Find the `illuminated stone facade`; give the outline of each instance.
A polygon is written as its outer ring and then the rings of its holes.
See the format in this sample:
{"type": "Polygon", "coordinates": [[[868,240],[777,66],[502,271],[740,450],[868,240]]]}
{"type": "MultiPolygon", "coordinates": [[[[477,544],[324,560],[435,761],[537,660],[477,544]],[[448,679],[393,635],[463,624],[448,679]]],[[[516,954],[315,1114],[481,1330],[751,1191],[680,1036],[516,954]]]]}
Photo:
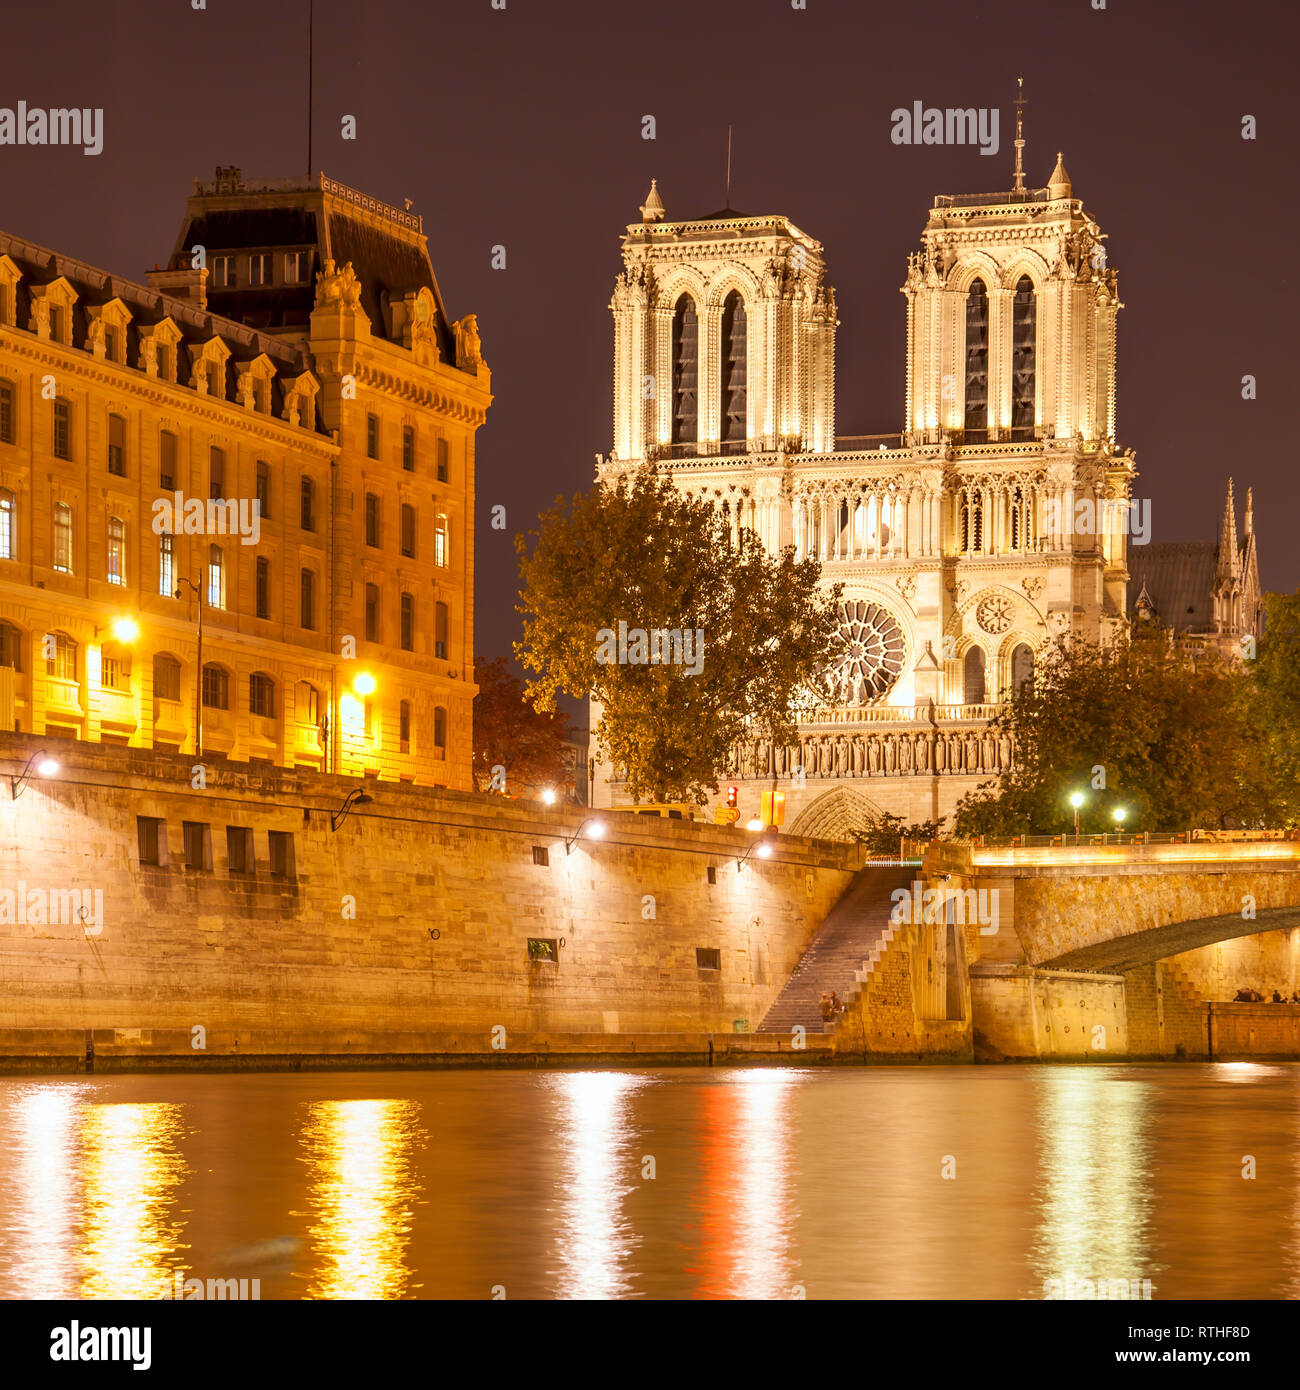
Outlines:
{"type": "Polygon", "coordinates": [[[220,169],[212,184],[196,184],[170,264],[142,285],[0,233],[0,728],[196,753],[197,694],[201,688],[203,754],[469,788],[472,710],[474,437],[492,398],[474,317],[449,322],[429,261],[420,219],[324,178],[247,185],[237,169],[220,169]],[[120,619],[138,630],[121,641],[120,619]]]}
{"type": "MultiPolygon", "coordinates": [[[[788,821],[803,833],[842,833],[875,807],[918,819],[951,812],[962,793],[1005,767],[1010,745],[988,732],[987,719],[1013,683],[1028,676],[1041,642],[1062,633],[1108,642],[1125,622],[1127,504],[1135,471],[1132,455],[1117,446],[1115,419],[1115,322],[1120,303],[1099,227],[1077,199],[1060,157],[1046,187],[997,193],[937,197],[906,275],[906,390],[901,434],[836,438],[834,353],[837,310],[820,244],[783,216],[749,216],[730,210],[689,221],[671,221],[656,186],[622,242],[624,267],[614,290],[614,446],[597,468],[604,480],[653,463],[685,492],[710,500],[733,531],[749,527],[772,551],[788,546],[821,559],[826,584],[842,583],[850,658],[805,712],[796,745],[737,749],[734,768],[746,814],[773,778],[787,791],[788,821]]],[[[597,779],[597,802],[626,799],[607,767],[597,779]]]]}

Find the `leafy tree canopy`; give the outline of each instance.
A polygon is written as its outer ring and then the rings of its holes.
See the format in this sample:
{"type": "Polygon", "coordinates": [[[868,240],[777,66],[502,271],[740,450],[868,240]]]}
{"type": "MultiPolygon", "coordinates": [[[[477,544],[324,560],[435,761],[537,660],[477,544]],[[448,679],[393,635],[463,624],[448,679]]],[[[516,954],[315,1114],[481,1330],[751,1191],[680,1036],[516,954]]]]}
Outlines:
{"type": "Polygon", "coordinates": [[[839,662],[838,589],[820,592],[818,561],[797,561],[792,547],[772,557],[748,529],[733,544],[727,526],[707,502],[685,495],[651,469],[631,477],[557,502],[529,537],[518,536],[524,635],[515,652],[528,672],[527,694],[542,710],[553,710],[558,693],[594,698],[601,708],[595,736],[602,754],[623,771],[630,793],[639,800],[703,802],[714,791],[731,747],[743,737],[793,738],[794,711],[824,667],[839,662]],[[681,634],[678,648],[660,647],[661,660],[640,660],[639,631],[652,641],[655,631],[681,634]]]}
{"type": "MultiPolygon", "coordinates": [[[[474,703],[473,773],[479,790],[498,790],[514,796],[535,796],[548,787],[561,788],[568,778],[566,762],[567,715],[562,712],[540,713],[525,698],[522,682],[510,673],[505,658],[476,662],[475,673],[479,691],[474,703]],[[504,768],[504,786],[496,785],[495,768],[504,768]]],[[[578,770],[578,776],[585,776],[585,768],[578,770]]]]}

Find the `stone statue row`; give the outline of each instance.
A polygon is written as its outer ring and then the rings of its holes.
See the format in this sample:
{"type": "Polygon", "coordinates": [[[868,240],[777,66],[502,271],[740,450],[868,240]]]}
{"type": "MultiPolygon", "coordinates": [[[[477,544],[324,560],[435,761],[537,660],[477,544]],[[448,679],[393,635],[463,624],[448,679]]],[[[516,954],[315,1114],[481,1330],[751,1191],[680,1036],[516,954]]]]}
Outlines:
{"type": "Polygon", "coordinates": [[[794,744],[773,744],[768,740],[756,740],[733,747],[727,769],[729,775],[741,778],[796,777],[800,768],[808,778],[838,778],[921,775],[997,775],[1010,768],[1012,742],[1008,734],[986,730],[931,731],[912,733],[852,733],[804,735],[794,744]]]}

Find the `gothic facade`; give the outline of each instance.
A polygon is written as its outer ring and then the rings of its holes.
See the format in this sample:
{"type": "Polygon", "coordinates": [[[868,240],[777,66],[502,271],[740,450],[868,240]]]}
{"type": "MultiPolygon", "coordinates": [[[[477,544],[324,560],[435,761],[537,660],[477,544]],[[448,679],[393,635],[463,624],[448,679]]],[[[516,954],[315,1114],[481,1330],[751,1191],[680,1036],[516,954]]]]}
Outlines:
{"type": "MultiPolygon", "coordinates": [[[[748,527],[773,551],[789,545],[822,561],[825,583],[844,585],[842,620],[850,655],[802,717],[797,745],[737,749],[734,766],[745,819],[774,780],[787,794],[787,831],[840,834],[867,809],[885,809],[911,820],[950,814],[962,794],[1005,768],[1011,750],[987,725],[1011,684],[1029,677],[1040,644],[1063,633],[1107,643],[1126,622],[1127,514],[1136,465],[1116,437],[1116,318],[1121,304],[1101,229],[1076,196],[1060,156],[1044,188],[1024,188],[1019,140],[1013,190],[936,197],[904,280],[906,381],[902,431],[894,435],[845,438],[835,434],[837,304],[820,244],[783,215],[749,216],[733,211],[673,222],[655,185],[622,242],[623,266],[613,293],[615,381],[613,449],[597,463],[601,480],[653,465],[684,491],[712,502],[734,533],[748,527]]],[[[625,802],[614,768],[597,776],[597,804],[625,802]]]]}

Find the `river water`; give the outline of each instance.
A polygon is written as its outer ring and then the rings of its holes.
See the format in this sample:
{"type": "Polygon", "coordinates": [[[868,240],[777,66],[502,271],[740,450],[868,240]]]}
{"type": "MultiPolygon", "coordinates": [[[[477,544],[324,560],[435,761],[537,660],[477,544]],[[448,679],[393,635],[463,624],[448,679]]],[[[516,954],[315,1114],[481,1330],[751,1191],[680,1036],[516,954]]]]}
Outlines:
{"type": "Polygon", "coordinates": [[[249,1279],[265,1298],[1036,1298],[1126,1294],[1181,1298],[1300,1297],[1300,1065],[1204,1065],[375,1072],[0,1080],[0,1297],[160,1297],[181,1279],[249,1279]]]}

